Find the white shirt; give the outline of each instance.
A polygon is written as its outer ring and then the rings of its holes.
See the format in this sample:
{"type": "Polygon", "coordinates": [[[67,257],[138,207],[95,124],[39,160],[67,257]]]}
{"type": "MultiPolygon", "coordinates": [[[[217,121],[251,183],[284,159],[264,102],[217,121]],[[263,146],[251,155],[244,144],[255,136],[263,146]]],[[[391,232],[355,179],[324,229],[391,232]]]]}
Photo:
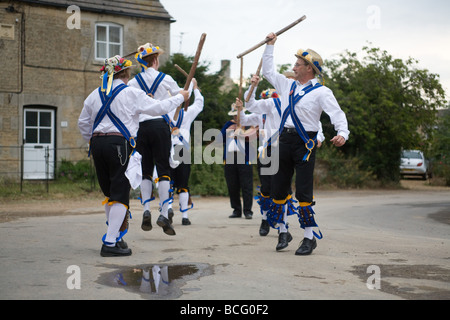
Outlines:
{"type": "MultiPolygon", "coordinates": [[[[281,123],[281,117],[277,110],[275,103],[274,98],[255,100],[255,92],[254,90],[248,102],[244,103],[247,110],[253,113],[259,114],[261,119],[260,130],[259,134],[260,140],[260,145],[264,145],[267,140],[278,131],[281,123]],[[263,117],[264,113],[266,116],[265,123],[263,123],[263,117]]],[[[324,137],[322,129],[321,123],[319,123],[320,127],[318,134],[317,139],[322,142],[324,141],[324,137]]],[[[247,98],[249,91],[248,89],[243,97],[247,98]]],[[[276,143],[273,140],[272,143],[276,143]]],[[[248,120],[244,120],[245,122],[248,120]]],[[[242,113],[241,118],[242,120],[242,113]]]]}
{"type": "MultiPolygon", "coordinates": [[[[203,110],[204,104],[204,98],[198,89],[194,90],[195,99],[192,105],[188,107],[187,111],[184,111],[183,119],[181,125],[179,129],[180,133],[185,141],[189,144],[190,138],[190,131],[191,125],[199,113],[203,110]]],[[[176,145],[182,143],[177,136],[172,135],[172,145],[176,145]]],[[[174,121],[173,119],[176,110],[172,110],[168,115],[174,125],[178,121],[174,121]]]]}
{"type": "MultiPolygon", "coordinates": [[[[255,100],[255,90],[254,90],[248,102],[245,103],[245,107],[248,111],[253,113],[258,114],[260,123],[259,125],[259,129],[260,145],[263,146],[268,139],[280,128],[281,118],[276,108],[275,103],[273,98],[265,99],[255,100]],[[264,113],[267,116],[263,124],[263,117],[264,113]]],[[[249,91],[248,89],[244,95],[245,100],[247,98],[249,91]]],[[[245,123],[247,120],[244,120],[245,123]]],[[[242,120],[242,113],[241,118],[242,120]]]]}
{"type": "MultiPolygon", "coordinates": [[[[333,125],[338,134],[348,140],[349,133],[347,120],[345,114],[340,107],[333,94],[329,88],[323,86],[306,94],[295,106],[295,111],[306,131],[320,132],[320,118],[322,111],[328,114],[333,125]]],[[[274,66],[273,57],[274,45],[266,45],[263,57],[263,74],[266,78],[274,87],[280,95],[282,113],[286,109],[289,104],[289,93],[292,84],[295,80],[286,78],[285,76],[276,72],[274,66]]],[[[317,83],[317,79],[313,79],[302,85],[297,81],[297,87],[294,94],[299,93],[305,87],[311,84],[314,85],[317,83]]],[[[295,128],[290,116],[283,127],[295,128]]]]}
{"type": "MultiPolygon", "coordinates": [[[[165,114],[175,109],[184,101],[184,97],[180,94],[163,101],[158,101],[147,96],[143,90],[130,87],[125,87],[115,98],[110,106],[111,111],[120,119],[133,137],[136,136],[139,125],[139,116],[143,113],[153,116],[165,114]]],[[[78,121],[78,126],[83,137],[88,142],[92,135],[93,124],[98,113],[102,106],[101,100],[97,87],[86,99],[78,121]]],[[[120,132],[106,115],[96,128],[94,132],[107,133],[120,132]]],[[[119,79],[115,79],[112,85],[112,89],[119,85],[125,83],[119,79]]]]}
{"type": "MultiPolygon", "coordinates": [[[[159,100],[164,100],[179,93],[181,89],[176,82],[170,75],[166,74],[162,81],[160,83],[154,95],[154,99],[159,100]]],[[[140,73],[143,79],[146,83],[150,90],[151,86],[160,72],[150,67],[145,70],[145,71],[140,73]]],[[[160,116],[151,116],[147,114],[141,114],[139,120],[140,122],[152,119],[157,119],[162,117],[160,116]]],[[[136,88],[144,92],[139,85],[138,81],[134,78],[128,81],[128,86],[136,88]]]]}

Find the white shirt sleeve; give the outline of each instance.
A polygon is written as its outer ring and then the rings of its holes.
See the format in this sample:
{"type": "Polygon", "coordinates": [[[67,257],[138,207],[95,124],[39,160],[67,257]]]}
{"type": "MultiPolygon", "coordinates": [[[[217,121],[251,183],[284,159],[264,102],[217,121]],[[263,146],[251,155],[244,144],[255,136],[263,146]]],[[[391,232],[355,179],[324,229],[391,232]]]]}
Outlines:
{"type": "Polygon", "coordinates": [[[174,110],[184,102],[184,97],[178,93],[174,96],[164,100],[156,100],[146,95],[144,91],[130,87],[132,94],[130,94],[130,98],[134,101],[129,101],[130,103],[134,103],[139,112],[147,114],[151,116],[158,116],[166,114],[173,110],[174,110]]]}
{"type": "Polygon", "coordinates": [[[348,129],[348,124],[347,119],[345,114],[340,107],[334,95],[331,90],[327,88],[326,94],[320,95],[320,103],[324,111],[329,115],[331,123],[333,124],[337,134],[348,140],[349,135],[350,131],[348,129]]]}
{"type": "Polygon", "coordinates": [[[261,125],[261,117],[263,117],[259,114],[254,113],[250,114],[245,114],[245,113],[241,111],[240,116],[240,122],[241,126],[257,126],[261,125]]]}
{"type": "Polygon", "coordinates": [[[273,60],[274,45],[266,45],[266,47],[263,56],[263,66],[262,68],[263,72],[263,76],[270,82],[277,92],[284,92],[287,88],[288,90],[293,80],[290,80],[286,77],[280,73],[276,72],[273,60]]]}
{"type": "Polygon", "coordinates": [[[264,114],[268,114],[272,113],[274,108],[276,108],[275,104],[272,98],[256,100],[254,92],[253,93],[251,97],[248,102],[245,102],[245,106],[248,111],[253,113],[264,114]]]}
{"type": "Polygon", "coordinates": [[[92,99],[91,95],[85,100],[84,105],[78,120],[78,125],[80,132],[82,136],[85,141],[89,141],[91,137],[92,133],[93,124],[92,117],[92,109],[90,105],[90,102],[91,104],[93,99],[92,99]]]}
{"type": "Polygon", "coordinates": [[[204,98],[200,91],[201,90],[195,89],[194,92],[195,98],[193,104],[188,107],[188,111],[187,113],[191,122],[192,122],[199,113],[202,112],[204,105],[204,98]]]}

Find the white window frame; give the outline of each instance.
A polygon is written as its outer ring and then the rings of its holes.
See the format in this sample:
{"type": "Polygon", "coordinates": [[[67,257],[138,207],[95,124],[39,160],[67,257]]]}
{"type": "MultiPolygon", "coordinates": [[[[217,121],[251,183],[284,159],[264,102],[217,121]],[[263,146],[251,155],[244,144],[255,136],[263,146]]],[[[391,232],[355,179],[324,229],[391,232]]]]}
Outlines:
{"type": "Polygon", "coordinates": [[[110,44],[116,44],[120,45],[119,55],[123,57],[123,26],[119,24],[106,22],[97,22],[95,26],[95,41],[94,45],[95,49],[95,60],[100,61],[104,61],[104,59],[112,57],[109,51],[110,49],[110,44]],[[109,33],[110,27],[118,27],[120,30],[120,42],[118,43],[113,43],[109,41],[109,33]],[[98,57],[99,53],[97,51],[97,44],[98,42],[105,43],[106,45],[106,57],[98,57]],[[99,41],[97,38],[97,33],[98,27],[106,27],[106,41],[99,41]]]}

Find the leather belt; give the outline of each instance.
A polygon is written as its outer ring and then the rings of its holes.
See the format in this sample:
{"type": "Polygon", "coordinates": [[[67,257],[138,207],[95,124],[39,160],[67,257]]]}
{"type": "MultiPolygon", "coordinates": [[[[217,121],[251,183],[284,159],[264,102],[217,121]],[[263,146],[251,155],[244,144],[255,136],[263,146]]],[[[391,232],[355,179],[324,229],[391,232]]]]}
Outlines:
{"type": "Polygon", "coordinates": [[[97,133],[93,133],[93,137],[102,136],[123,136],[122,134],[118,132],[113,132],[107,133],[95,132],[97,133]]]}
{"type": "MultiPolygon", "coordinates": [[[[289,134],[296,133],[297,133],[296,129],[294,128],[290,128],[284,127],[282,132],[289,133],[289,134]]],[[[307,131],[308,136],[310,137],[314,137],[317,133],[318,132],[307,131]]]]}
{"type": "Polygon", "coordinates": [[[283,130],[283,132],[290,133],[297,133],[296,129],[294,128],[290,128],[284,127],[283,130]]]}

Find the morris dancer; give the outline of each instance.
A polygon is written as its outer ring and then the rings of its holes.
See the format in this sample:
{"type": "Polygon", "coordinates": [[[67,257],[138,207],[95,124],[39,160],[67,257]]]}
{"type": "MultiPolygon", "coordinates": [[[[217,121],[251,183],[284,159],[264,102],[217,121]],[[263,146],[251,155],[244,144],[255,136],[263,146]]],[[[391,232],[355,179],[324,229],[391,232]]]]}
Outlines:
{"type": "MultiPolygon", "coordinates": [[[[254,90],[249,98],[249,89],[244,95],[246,102],[245,106],[248,111],[259,115],[259,142],[260,142],[258,162],[258,172],[261,185],[259,193],[257,197],[262,216],[259,232],[260,236],[266,236],[270,230],[270,226],[279,228],[280,234],[287,232],[286,218],[279,224],[267,221],[267,215],[271,202],[270,193],[271,195],[271,180],[272,174],[265,173],[263,168],[269,169],[271,165],[266,159],[272,156],[271,147],[264,149],[268,139],[279,129],[281,119],[280,98],[274,89],[267,89],[262,92],[259,100],[255,100],[255,92],[254,90]]],[[[260,79],[258,75],[252,75],[251,82],[255,88],[258,84],[260,79]]],[[[283,249],[277,246],[277,250],[283,249]]],[[[293,238],[288,234],[289,239],[293,238]]]]}
{"type": "Polygon", "coordinates": [[[273,199],[269,213],[276,217],[283,216],[287,206],[290,184],[295,169],[296,174],[295,193],[296,198],[299,202],[298,213],[300,225],[304,230],[304,238],[295,255],[310,255],[317,245],[316,237],[320,239],[322,234],[313,231],[313,227],[317,227],[312,207],[313,201],[313,175],[318,132],[320,127],[320,115],[324,110],[329,116],[338,134],[330,140],[337,147],[343,146],[348,138],[349,133],[347,121],[345,114],[341,109],[331,90],[319,83],[315,76],[322,76],[322,58],[312,49],[298,50],[296,54],[297,60],[293,69],[296,80],[288,79],[282,75],[275,72],[273,58],[274,45],[278,36],[270,32],[263,57],[263,74],[281,96],[281,104],[282,118],[279,133],[279,146],[280,170],[274,175],[271,195],[273,199]]]}
{"type": "MultiPolygon", "coordinates": [[[[179,201],[180,211],[182,214],[182,225],[190,225],[191,223],[186,212],[194,206],[190,200],[189,185],[189,179],[191,167],[190,132],[191,124],[203,109],[204,103],[204,99],[202,95],[195,79],[192,79],[195,98],[194,103],[190,105],[187,111],[181,108],[178,116],[177,121],[173,120],[175,111],[169,112],[170,123],[172,135],[172,144],[175,155],[179,155],[181,162],[176,157],[174,162],[179,162],[178,166],[174,167],[171,163],[171,176],[174,183],[173,186],[174,190],[179,196],[179,201]]],[[[169,204],[169,211],[171,208],[171,204],[169,204]]]]}
{"type": "Polygon", "coordinates": [[[188,99],[188,91],[181,90],[173,97],[164,101],[156,101],[141,91],[127,86],[130,74],[128,68],[132,66],[131,61],[116,56],[105,60],[105,65],[101,68],[102,76],[102,86],[92,92],[86,99],[78,121],[80,132],[85,140],[90,142],[90,151],[93,157],[99,184],[106,198],[104,202],[107,221],[107,232],[103,239],[103,243],[100,254],[105,257],[114,256],[126,256],[131,255],[132,251],[122,239],[127,230],[127,223],[129,203],[130,183],[126,175],[128,164],[131,163],[130,156],[137,156],[135,139],[139,124],[139,115],[144,113],[153,116],[157,116],[169,112],[188,99]]]}
{"type": "MultiPolygon", "coordinates": [[[[275,250],[279,251],[287,247],[288,242],[292,241],[292,237],[288,230],[287,215],[289,215],[285,210],[281,223],[277,223],[277,221],[269,221],[267,216],[272,200],[270,197],[272,178],[274,170],[278,170],[278,165],[276,157],[277,150],[275,147],[273,153],[271,148],[276,146],[276,141],[272,144],[268,143],[269,138],[273,136],[279,129],[281,121],[281,102],[280,97],[274,89],[267,89],[261,92],[259,100],[255,100],[254,90],[249,98],[248,96],[249,92],[245,92],[246,103],[245,105],[247,110],[261,115],[261,123],[259,133],[260,142],[258,162],[258,171],[261,184],[260,191],[257,197],[260,207],[262,215],[262,220],[259,232],[260,236],[265,236],[269,233],[270,227],[279,229],[279,240],[275,250]]],[[[252,85],[256,87],[260,80],[259,76],[253,75],[251,81],[252,85]]],[[[318,135],[318,146],[319,148],[324,138],[321,127],[320,128],[318,135]]],[[[290,206],[293,206],[293,200],[290,196],[288,200],[290,206]]],[[[292,78],[290,74],[284,73],[285,77],[292,78]]],[[[290,214],[296,213],[293,209],[290,214]]],[[[269,216],[269,220],[273,217],[269,216]]]]}
{"type": "MultiPolygon", "coordinates": [[[[164,233],[171,235],[176,235],[175,231],[169,219],[168,210],[168,205],[171,200],[170,169],[169,160],[171,145],[171,134],[167,120],[160,116],[150,116],[146,114],[142,114],[139,118],[140,123],[139,126],[138,137],[139,141],[137,149],[142,156],[142,172],[143,180],[141,184],[141,200],[144,207],[143,217],[141,227],[144,231],[148,231],[152,229],[150,208],[150,201],[152,200],[153,182],[158,183],[158,192],[160,200],[160,215],[157,220],[157,225],[163,228],[164,233]],[[158,178],[153,180],[153,172],[155,164],[157,169],[158,178]]],[[[128,82],[131,87],[138,88],[158,100],[164,100],[178,93],[181,89],[171,76],[158,71],[159,65],[159,55],[163,53],[162,49],[149,43],[146,43],[138,48],[136,58],[141,67],[141,72],[128,82]]]]}

